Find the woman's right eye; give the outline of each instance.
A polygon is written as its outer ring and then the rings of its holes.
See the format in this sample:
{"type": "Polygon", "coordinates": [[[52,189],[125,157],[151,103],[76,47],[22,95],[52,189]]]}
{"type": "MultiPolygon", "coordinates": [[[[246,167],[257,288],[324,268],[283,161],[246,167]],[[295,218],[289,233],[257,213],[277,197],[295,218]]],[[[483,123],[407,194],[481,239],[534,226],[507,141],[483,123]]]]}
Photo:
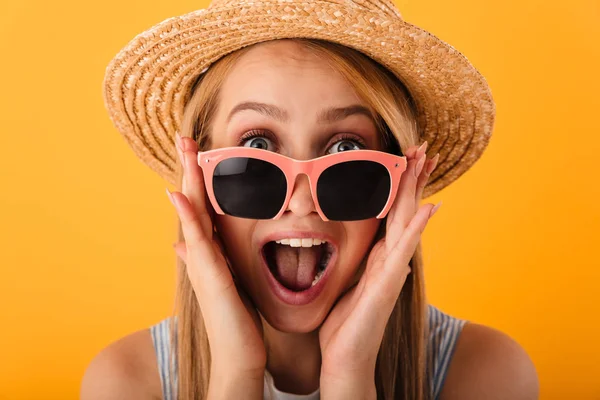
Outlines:
{"type": "Polygon", "coordinates": [[[276,147],[271,141],[265,137],[259,136],[258,137],[254,137],[243,140],[243,146],[245,147],[249,147],[267,150],[274,151],[276,147]]]}

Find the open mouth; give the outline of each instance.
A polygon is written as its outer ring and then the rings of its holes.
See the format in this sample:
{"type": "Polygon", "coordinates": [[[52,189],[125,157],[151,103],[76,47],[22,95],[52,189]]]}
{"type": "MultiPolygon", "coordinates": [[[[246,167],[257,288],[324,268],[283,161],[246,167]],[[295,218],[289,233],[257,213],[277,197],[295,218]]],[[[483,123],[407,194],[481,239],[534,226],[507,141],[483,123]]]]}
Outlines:
{"type": "Polygon", "coordinates": [[[306,238],[298,239],[290,238],[267,242],[262,249],[264,258],[271,273],[278,283],[287,289],[293,292],[302,292],[312,288],[319,283],[332,259],[334,248],[330,243],[318,239],[306,238]]]}

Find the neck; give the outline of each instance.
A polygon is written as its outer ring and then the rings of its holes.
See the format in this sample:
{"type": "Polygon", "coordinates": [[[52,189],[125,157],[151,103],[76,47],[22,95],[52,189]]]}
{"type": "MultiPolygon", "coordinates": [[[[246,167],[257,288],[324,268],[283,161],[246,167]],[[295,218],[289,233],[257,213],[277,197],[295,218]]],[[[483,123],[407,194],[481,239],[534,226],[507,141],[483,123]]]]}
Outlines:
{"type": "Polygon", "coordinates": [[[271,326],[262,318],[265,344],[267,352],[267,369],[273,377],[276,388],[282,391],[295,394],[308,394],[314,392],[319,386],[321,362],[321,357],[318,330],[306,333],[289,333],[278,331],[271,326]]]}

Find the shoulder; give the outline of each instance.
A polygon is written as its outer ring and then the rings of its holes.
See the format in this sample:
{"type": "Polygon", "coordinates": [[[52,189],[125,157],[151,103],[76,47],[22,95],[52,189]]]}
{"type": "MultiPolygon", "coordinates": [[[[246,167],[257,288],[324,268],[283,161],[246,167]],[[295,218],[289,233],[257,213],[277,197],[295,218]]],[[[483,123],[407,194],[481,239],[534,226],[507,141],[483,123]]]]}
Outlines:
{"type": "Polygon", "coordinates": [[[515,341],[507,335],[495,329],[482,325],[466,322],[457,341],[455,349],[440,396],[441,400],[469,400],[473,399],[522,400],[534,400],[539,398],[539,388],[537,374],[533,363],[523,348],[515,341]]]}
{"type": "Polygon", "coordinates": [[[150,329],[144,329],[130,334],[112,343],[102,350],[95,356],[87,367],[82,380],[80,395],[81,400],[99,400],[140,399],[148,400],[161,399],[161,388],[156,356],[153,346],[150,329]]]}

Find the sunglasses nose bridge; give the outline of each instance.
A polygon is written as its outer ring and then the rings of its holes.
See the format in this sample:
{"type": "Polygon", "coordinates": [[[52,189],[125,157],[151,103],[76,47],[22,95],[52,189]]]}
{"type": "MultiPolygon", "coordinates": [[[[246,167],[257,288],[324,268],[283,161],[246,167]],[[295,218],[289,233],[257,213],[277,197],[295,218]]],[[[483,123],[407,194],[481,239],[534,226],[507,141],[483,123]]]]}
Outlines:
{"type": "Polygon", "coordinates": [[[313,191],[313,183],[311,177],[315,165],[313,160],[294,160],[291,166],[292,179],[290,191],[290,197],[288,207],[301,215],[303,215],[315,210],[316,200],[313,191]],[[311,193],[309,194],[302,190],[299,192],[296,191],[299,189],[298,185],[302,179],[298,175],[306,175],[307,183],[308,187],[305,188],[311,193]],[[300,196],[299,193],[303,193],[300,196]]]}
{"type": "Polygon", "coordinates": [[[297,161],[293,163],[292,171],[294,176],[294,179],[297,179],[298,175],[302,175],[300,174],[306,175],[310,182],[311,176],[314,166],[313,160],[295,160],[297,161]]]}

